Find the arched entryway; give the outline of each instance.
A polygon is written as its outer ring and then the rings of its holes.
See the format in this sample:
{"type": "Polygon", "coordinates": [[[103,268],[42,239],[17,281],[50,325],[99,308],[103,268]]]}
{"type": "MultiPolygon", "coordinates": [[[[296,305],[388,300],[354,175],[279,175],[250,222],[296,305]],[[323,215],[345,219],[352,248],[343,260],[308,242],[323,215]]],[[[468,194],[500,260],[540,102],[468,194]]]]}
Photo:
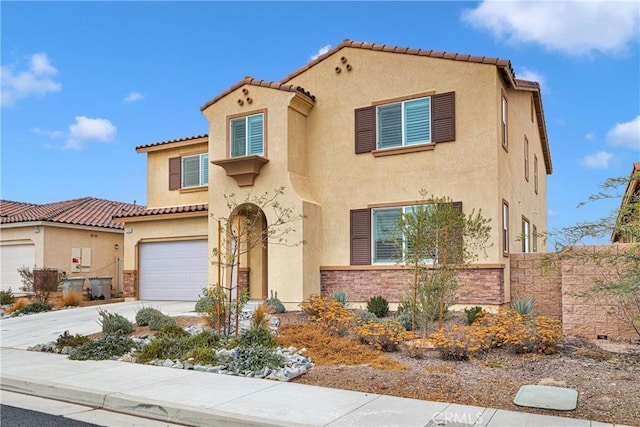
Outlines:
{"type": "Polygon", "coordinates": [[[257,206],[253,204],[242,204],[232,214],[229,221],[230,230],[229,234],[228,249],[232,255],[233,262],[232,270],[229,278],[233,288],[238,283],[241,290],[248,288],[251,300],[262,300],[268,298],[268,259],[267,226],[266,217],[263,211],[257,206]]]}

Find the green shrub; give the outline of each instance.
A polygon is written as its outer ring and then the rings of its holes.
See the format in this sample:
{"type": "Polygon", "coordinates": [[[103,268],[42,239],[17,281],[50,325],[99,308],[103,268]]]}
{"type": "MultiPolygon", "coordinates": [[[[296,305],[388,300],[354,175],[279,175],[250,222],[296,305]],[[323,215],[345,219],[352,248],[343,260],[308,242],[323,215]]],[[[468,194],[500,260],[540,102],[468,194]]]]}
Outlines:
{"type": "Polygon", "coordinates": [[[483,308],[479,306],[474,306],[476,307],[465,308],[464,311],[466,315],[467,319],[467,324],[469,325],[473,324],[476,319],[484,315],[485,312],[484,312],[483,308]]]}
{"type": "Polygon", "coordinates": [[[99,310],[99,314],[102,318],[98,320],[102,327],[102,333],[105,335],[125,335],[129,334],[133,332],[133,324],[127,319],[123,316],[119,314],[115,313],[110,313],[105,310],[99,310]]]}
{"type": "Polygon", "coordinates": [[[160,329],[168,325],[176,325],[175,319],[169,316],[160,313],[159,315],[154,315],[149,319],[149,323],[148,325],[150,329],[155,331],[160,329]]]}
{"type": "Polygon", "coordinates": [[[356,319],[359,324],[366,323],[369,321],[378,321],[378,317],[373,313],[371,311],[365,310],[359,310],[356,315],[356,319]]]}
{"type": "Polygon", "coordinates": [[[195,311],[199,313],[206,314],[211,314],[211,311],[216,307],[217,300],[213,292],[212,292],[207,288],[203,288],[202,295],[196,303],[195,307],[195,311]]]}
{"type": "Polygon", "coordinates": [[[219,363],[218,357],[214,348],[207,347],[200,346],[202,347],[196,347],[190,350],[184,354],[184,359],[193,359],[193,363],[205,365],[208,364],[214,365],[219,363]]]}
{"type": "Polygon", "coordinates": [[[222,362],[226,368],[236,373],[253,372],[267,368],[272,369],[284,367],[286,361],[284,357],[278,354],[271,349],[263,346],[258,345],[251,347],[238,347],[235,353],[225,357],[222,362]]]}
{"type": "Polygon", "coordinates": [[[41,301],[36,301],[27,305],[21,309],[16,311],[11,315],[15,316],[21,314],[33,314],[43,312],[47,312],[53,310],[53,306],[50,303],[41,301]]]}
{"type": "Polygon", "coordinates": [[[57,338],[55,345],[57,349],[61,350],[66,347],[77,347],[87,343],[87,342],[92,341],[88,337],[80,334],[70,335],[69,331],[67,330],[57,338]]]}
{"type": "Polygon", "coordinates": [[[0,291],[0,305],[8,305],[13,304],[14,300],[15,300],[11,287],[10,287],[6,290],[4,290],[0,291]]]}
{"type": "MultiPolygon", "coordinates": [[[[138,361],[142,363],[157,359],[187,360],[190,357],[195,357],[193,354],[194,351],[204,358],[207,353],[204,348],[212,350],[220,347],[221,339],[219,335],[213,331],[207,330],[195,335],[190,335],[184,330],[180,333],[172,326],[164,326],[152,339],[149,344],[144,347],[137,353],[138,361]]],[[[203,359],[195,363],[204,363],[203,359]]]]}
{"type": "MultiPolygon", "coordinates": [[[[413,322],[411,313],[404,312],[404,313],[399,314],[396,318],[397,321],[404,327],[406,331],[411,331],[412,329],[412,324],[413,322]]],[[[416,329],[418,329],[420,325],[416,324],[416,329]]]]}
{"type": "Polygon", "coordinates": [[[236,341],[239,347],[243,347],[262,346],[268,348],[275,348],[277,344],[276,340],[268,329],[263,327],[254,327],[244,331],[242,331],[236,339],[236,341]]]}
{"type": "Polygon", "coordinates": [[[137,326],[148,326],[150,321],[151,317],[163,314],[160,311],[154,308],[150,307],[144,307],[137,311],[135,319],[137,326]]]}
{"type": "Polygon", "coordinates": [[[536,315],[534,308],[534,297],[519,297],[512,301],[511,306],[517,313],[524,317],[532,317],[536,315]]]}
{"type": "Polygon", "coordinates": [[[370,298],[367,304],[367,310],[375,315],[379,318],[384,317],[388,314],[389,310],[389,306],[388,302],[384,297],[380,296],[375,296],[370,298]]]}
{"type": "Polygon", "coordinates": [[[286,309],[283,303],[277,297],[273,297],[266,299],[265,303],[269,309],[270,312],[274,314],[278,314],[286,312],[286,309]]]}
{"type": "Polygon", "coordinates": [[[330,294],[330,298],[335,301],[341,303],[344,308],[349,308],[350,305],[347,298],[346,292],[341,290],[337,290],[339,291],[334,291],[330,294]]]}
{"type": "Polygon", "coordinates": [[[104,335],[99,339],[95,341],[91,340],[71,350],[69,354],[69,359],[76,360],[106,360],[115,357],[119,357],[133,350],[139,349],[139,345],[130,338],[118,333],[104,335]]]}
{"type": "Polygon", "coordinates": [[[182,327],[178,326],[175,322],[173,323],[168,323],[161,326],[155,336],[162,338],[171,339],[176,339],[184,337],[189,335],[189,333],[185,331],[182,327]]]}

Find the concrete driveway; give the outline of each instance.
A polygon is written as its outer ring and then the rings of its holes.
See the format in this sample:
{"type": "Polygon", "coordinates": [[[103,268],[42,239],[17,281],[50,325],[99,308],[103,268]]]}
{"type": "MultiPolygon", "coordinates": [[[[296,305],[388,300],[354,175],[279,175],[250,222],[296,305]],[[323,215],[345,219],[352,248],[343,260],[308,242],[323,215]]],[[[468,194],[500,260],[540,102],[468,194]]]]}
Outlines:
{"type": "Polygon", "coordinates": [[[84,335],[101,332],[101,326],[98,322],[99,317],[98,310],[105,310],[111,313],[117,313],[134,322],[137,311],[143,307],[153,307],[170,316],[185,315],[197,315],[194,310],[195,302],[175,301],[132,301],[77,308],[72,308],[18,317],[0,319],[0,346],[4,348],[25,349],[36,344],[41,344],[55,341],[60,335],[66,331],[73,335],[78,334],[84,335]]]}

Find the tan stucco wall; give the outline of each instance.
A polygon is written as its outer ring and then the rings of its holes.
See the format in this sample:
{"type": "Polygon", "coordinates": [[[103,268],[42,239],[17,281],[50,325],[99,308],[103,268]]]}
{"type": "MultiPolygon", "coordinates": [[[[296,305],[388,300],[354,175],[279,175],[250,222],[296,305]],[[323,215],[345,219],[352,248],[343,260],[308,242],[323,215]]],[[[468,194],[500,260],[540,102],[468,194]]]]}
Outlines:
{"type": "Polygon", "coordinates": [[[173,157],[179,157],[203,153],[207,152],[207,143],[201,143],[190,145],[180,145],[179,147],[147,152],[147,207],[149,208],[207,203],[207,192],[205,187],[199,189],[177,190],[169,190],[169,159],[173,157]]]}
{"type": "Polygon", "coordinates": [[[225,213],[223,194],[258,194],[284,186],[285,193],[280,202],[307,216],[303,227],[298,227],[292,241],[303,239],[309,243],[301,249],[273,246],[269,248],[269,288],[278,287],[278,295],[286,302],[297,301],[318,290],[319,266],[349,266],[349,210],[370,207],[377,204],[409,203],[420,198],[420,189],[463,202],[464,212],[480,209],[485,217],[491,218],[493,245],[479,263],[505,263],[500,242],[501,231],[502,199],[510,201],[511,250],[520,251],[517,241],[523,213],[540,232],[546,230],[546,192],[544,162],[536,125],[530,118],[531,94],[508,89],[510,150],[506,153],[500,143],[500,100],[502,85],[496,66],[350,48],[345,48],[287,82],[304,87],[317,97],[307,117],[286,106],[295,104],[295,95],[290,92],[249,85],[237,89],[207,108],[204,112],[209,121],[209,160],[227,158],[227,116],[266,110],[267,149],[265,155],[269,159],[252,187],[239,188],[234,180],[226,176],[222,168],[211,166],[210,174],[209,205],[211,212],[225,213]],[[456,141],[436,145],[434,150],[380,157],[370,154],[354,154],[354,109],[397,98],[425,92],[442,93],[456,91],[456,141]],[[525,133],[530,140],[530,181],[525,183],[522,141],[525,133]],[[539,162],[539,194],[533,196],[533,159],[535,153],[539,162]],[[253,103],[239,106],[237,100],[246,96],[240,91],[248,88],[253,103]],[[345,56],[353,71],[347,72],[339,59],[345,56]],[[343,72],[336,74],[335,66],[343,66],[343,72]]]}
{"type": "Polygon", "coordinates": [[[67,273],[68,277],[83,277],[87,278],[97,276],[112,277],[112,287],[118,290],[117,260],[124,257],[124,240],[122,231],[102,231],[85,227],[61,226],[56,226],[40,224],[40,233],[34,233],[34,225],[22,227],[2,229],[2,245],[11,244],[33,242],[35,246],[35,267],[56,268],[67,273]],[[91,266],[82,268],[82,272],[72,272],[72,248],[91,248],[91,266]],[[118,249],[114,248],[117,243],[118,249]]]}

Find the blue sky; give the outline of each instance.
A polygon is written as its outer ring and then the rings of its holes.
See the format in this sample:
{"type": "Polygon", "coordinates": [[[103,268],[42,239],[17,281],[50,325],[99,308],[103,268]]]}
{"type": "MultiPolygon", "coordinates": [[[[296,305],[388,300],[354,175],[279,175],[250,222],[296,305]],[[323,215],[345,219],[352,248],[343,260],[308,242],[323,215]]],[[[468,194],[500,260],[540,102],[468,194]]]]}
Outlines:
{"type": "Polygon", "coordinates": [[[91,196],[146,205],[146,156],[135,152],[135,146],[206,133],[207,124],[198,107],[247,75],[276,82],[344,39],[510,59],[518,78],[540,81],[554,171],[548,178],[549,227],[550,231],[601,217],[619,204],[619,200],[578,207],[608,177],[629,176],[633,162],[640,161],[640,2],[504,2],[20,2],[4,1],[0,4],[2,85],[0,198],[7,200],[42,203],[91,196]]]}

